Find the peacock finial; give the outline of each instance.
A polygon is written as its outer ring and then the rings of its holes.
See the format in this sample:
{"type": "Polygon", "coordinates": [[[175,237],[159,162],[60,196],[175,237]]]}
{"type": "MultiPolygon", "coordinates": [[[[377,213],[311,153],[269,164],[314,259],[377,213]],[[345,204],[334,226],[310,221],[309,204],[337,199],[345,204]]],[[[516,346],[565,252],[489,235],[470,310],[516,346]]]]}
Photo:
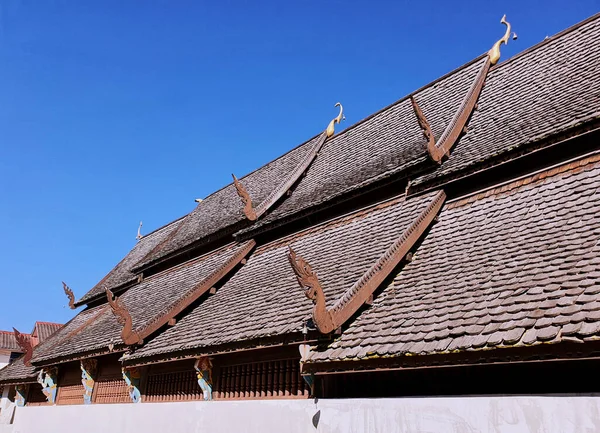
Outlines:
{"type": "Polygon", "coordinates": [[[345,116],[343,114],[343,108],[342,103],[338,102],[333,106],[336,107],[340,106],[340,111],[338,115],[338,116],[331,120],[328,126],[326,131],[327,133],[327,137],[329,138],[334,135],[335,131],[335,123],[340,124],[341,120],[345,120],[345,116]]]}
{"type": "Polygon", "coordinates": [[[140,221],[137,232],[137,236],[136,237],[137,241],[140,241],[142,239],[143,235],[141,233],[141,229],[143,224],[142,221],[140,221]]]}
{"type": "MultiPolygon", "coordinates": [[[[506,21],[506,15],[504,15],[500,22],[506,26],[506,31],[503,37],[494,44],[488,53],[491,65],[495,65],[499,60],[501,55],[500,48],[502,44],[507,44],[511,33],[511,24],[506,21]]],[[[517,39],[517,35],[513,32],[512,40],[517,39]]]]}

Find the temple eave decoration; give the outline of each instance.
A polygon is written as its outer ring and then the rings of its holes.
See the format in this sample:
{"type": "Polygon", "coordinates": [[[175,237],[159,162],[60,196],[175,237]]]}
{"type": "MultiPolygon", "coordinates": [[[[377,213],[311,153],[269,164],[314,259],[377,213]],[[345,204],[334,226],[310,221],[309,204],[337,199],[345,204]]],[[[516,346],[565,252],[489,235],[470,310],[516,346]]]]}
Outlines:
{"type": "Polygon", "coordinates": [[[282,197],[286,194],[305,172],[317,156],[325,142],[335,134],[335,123],[340,124],[345,118],[342,104],[338,102],[334,105],[340,109],[338,116],[331,120],[325,131],[318,136],[310,150],[308,152],[284,180],[256,207],[253,206],[251,197],[247,190],[237,177],[232,174],[233,181],[237,194],[241,199],[244,206],[243,211],[247,219],[251,221],[255,221],[263,215],[282,197]]]}
{"type": "Polygon", "coordinates": [[[321,285],[316,274],[306,260],[300,257],[290,246],[288,258],[299,284],[305,291],[305,295],[314,302],[312,318],[319,332],[327,334],[336,330],[355,314],[362,305],[366,303],[380,285],[407,254],[433,221],[440,211],[445,201],[446,195],[444,191],[439,191],[428,206],[417,218],[369,269],[361,277],[357,282],[353,284],[331,308],[326,308],[326,299],[321,285]]]}
{"type": "Polygon", "coordinates": [[[138,368],[134,367],[129,368],[122,368],[122,375],[125,382],[126,382],[129,395],[133,403],[139,403],[142,401],[141,394],[139,389],[141,380],[141,374],[138,368]]]}
{"type": "Polygon", "coordinates": [[[33,353],[33,348],[32,343],[29,337],[24,335],[17,330],[13,326],[13,331],[17,342],[19,346],[23,351],[24,353],[23,363],[27,366],[31,366],[31,361],[33,353]]]}
{"type": "Polygon", "coordinates": [[[69,300],[69,301],[68,305],[70,309],[75,309],[75,297],[73,292],[65,282],[62,282],[64,293],[65,293],[69,300]]]}
{"type": "Polygon", "coordinates": [[[122,300],[114,295],[110,289],[105,288],[107,299],[112,311],[118,322],[122,326],[121,337],[124,343],[128,345],[139,343],[141,343],[142,339],[133,329],[133,322],[130,314],[122,300]]]}
{"type": "Polygon", "coordinates": [[[233,181],[236,191],[238,195],[242,201],[244,206],[243,211],[248,220],[255,221],[258,217],[254,209],[250,195],[246,189],[243,185],[237,178],[233,173],[232,175],[233,181]]]}
{"type": "Polygon", "coordinates": [[[203,393],[203,400],[208,401],[212,400],[212,386],[213,382],[212,373],[212,360],[208,357],[204,356],[196,359],[194,364],[194,368],[196,372],[198,383],[203,393]]]}
{"type": "Polygon", "coordinates": [[[57,383],[58,369],[55,367],[41,369],[37,377],[37,382],[41,385],[43,393],[50,404],[56,404],[57,387],[57,383]]]}
{"type": "MultiPolygon", "coordinates": [[[[435,162],[440,163],[450,155],[450,151],[457,142],[461,135],[465,133],[468,122],[476,106],[490,68],[497,63],[500,57],[500,46],[507,43],[511,32],[511,26],[506,20],[504,15],[501,21],[507,28],[504,36],[498,41],[494,45],[490,51],[486,54],[486,58],[479,70],[474,80],[461,103],[458,109],[438,140],[436,141],[429,123],[414,96],[409,97],[420,127],[427,142],[427,150],[430,157],[435,162]]],[[[516,39],[515,33],[512,39],[516,39]]]]}
{"type": "Polygon", "coordinates": [[[87,359],[80,360],[80,366],[82,373],[82,377],[81,381],[84,389],[83,400],[84,398],[84,404],[91,404],[96,375],[97,373],[98,361],[94,358],[87,359]]]}
{"type": "Polygon", "coordinates": [[[219,281],[227,275],[238,265],[244,262],[245,258],[249,255],[256,245],[256,241],[252,239],[243,243],[240,249],[210,274],[199,283],[196,286],[193,290],[177,302],[165,313],[158,317],[145,327],[138,330],[135,334],[139,342],[164,325],[167,324],[192,303],[200,297],[211,290],[219,281]]]}

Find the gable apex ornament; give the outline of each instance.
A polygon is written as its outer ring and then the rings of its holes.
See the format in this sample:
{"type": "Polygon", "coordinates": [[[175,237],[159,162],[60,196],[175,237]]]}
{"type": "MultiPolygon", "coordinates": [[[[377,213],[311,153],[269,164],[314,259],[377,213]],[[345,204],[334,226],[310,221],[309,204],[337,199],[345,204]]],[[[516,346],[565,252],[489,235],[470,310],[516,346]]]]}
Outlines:
{"type": "Polygon", "coordinates": [[[15,328],[13,326],[13,331],[17,342],[20,348],[24,351],[24,355],[23,362],[25,366],[32,366],[30,361],[32,357],[33,352],[33,348],[30,337],[21,333],[15,328]]]}
{"type": "Polygon", "coordinates": [[[75,309],[75,304],[74,306],[75,300],[74,294],[73,292],[65,282],[62,282],[64,292],[67,296],[69,300],[69,301],[68,305],[70,309],[75,309]]]}
{"type": "Polygon", "coordinates": [[[341,121],[345,120],[345,117],[343,113],[343,108],[342,103],[338,102],[333,106],[336,107],[340,106],[340,110],[338,116],[331,120],[326,130],[327,138],[329,138],[333,136],[335,132],[335,123],[339,124],[342,122],[341,121]]]}
{"type": "MultiPolygon", "coordinates": [[[[502,44],[507,44],[511,33],[511,24],[506,21],[506,15],[504,15],[500,22],[506,26],[506,30],[504,36],[494,44],[488,53],[491,65],[495,65],[499,60],[501,55],[500,48],[502,44]]],[[[516,33],[512,32],[513,35],[512,38],[514,40],[518,39],[516,33]]]]}

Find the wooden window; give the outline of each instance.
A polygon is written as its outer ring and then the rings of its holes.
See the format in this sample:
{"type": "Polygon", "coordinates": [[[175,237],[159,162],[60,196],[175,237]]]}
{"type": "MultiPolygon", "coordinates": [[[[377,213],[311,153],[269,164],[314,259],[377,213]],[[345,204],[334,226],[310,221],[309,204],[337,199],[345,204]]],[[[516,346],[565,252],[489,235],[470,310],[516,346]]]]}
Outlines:
{"type": "Polygon", "coordinates": [[[116,358],[112,359],[102,358],[99,362],[99,368],[98,377],[95,384],[92,398],[94,403],[132,403],[126,383],[123,378],[120,364],[116,358]]]}
{"type": "Polygon", "coordinates": [[[309,388],[300,375],[298,359],[257,362],[226,366],[222,366],[216,374],[213,370],[213,381],[216,382],[213,387],[213,398],[221,400],[240,399],[275,399],[298,398],[308,398],[310,393],[309,388]]]}
{"type": "Polygon", "coordinates": [[[41,385],[37,383],[33,384],[29,384],[29,388],[26,403],[29,406],[37,406],[49,404],[48,403],[46,396],[43,394],[41,385]]]}
{"type": "Polygon", "coordinates": [[[196,373],[193,369],[186,371],[172,372],[152,373],[148,375],[146,387],[146,397],[144,401],[150,402],[165,401],[177,401],[198,400],[202,399],[202,392],[198,384],[196,373]]]}
{"type": "Polygon", "coordinates": [[[57,396],[57,405],[64,405],[83,404],[83,397],[84,389],[81,380],[81,371],[79,361],[62,365],[59,370],[57,396]]]}

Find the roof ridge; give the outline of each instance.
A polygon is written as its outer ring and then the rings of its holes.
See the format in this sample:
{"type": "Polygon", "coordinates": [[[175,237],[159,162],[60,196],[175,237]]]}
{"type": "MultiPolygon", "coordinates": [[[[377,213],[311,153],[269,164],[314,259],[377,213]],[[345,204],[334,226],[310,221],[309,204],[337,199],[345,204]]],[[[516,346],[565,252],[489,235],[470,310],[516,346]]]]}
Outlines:
{"type": "Polygon", "coordinates": [[[567,34],[572,32],[600,18],[600,12],[599,12],[567,28],[562,30],[555,34],[546,38],[539,42],[521,51],[492,67],[490,72],[514,61],[544,46],[555,42],[567,34]]]}
{"type": "Polygon", "coordinates": [[[157,228],[142,236],[140,240],[157,232],[165,228],[170,225],[175,223],[180,220],[184,219],[185,217],[189,215],[190,212],[186,213],[186,214],[179,217],[157,228]]]}

